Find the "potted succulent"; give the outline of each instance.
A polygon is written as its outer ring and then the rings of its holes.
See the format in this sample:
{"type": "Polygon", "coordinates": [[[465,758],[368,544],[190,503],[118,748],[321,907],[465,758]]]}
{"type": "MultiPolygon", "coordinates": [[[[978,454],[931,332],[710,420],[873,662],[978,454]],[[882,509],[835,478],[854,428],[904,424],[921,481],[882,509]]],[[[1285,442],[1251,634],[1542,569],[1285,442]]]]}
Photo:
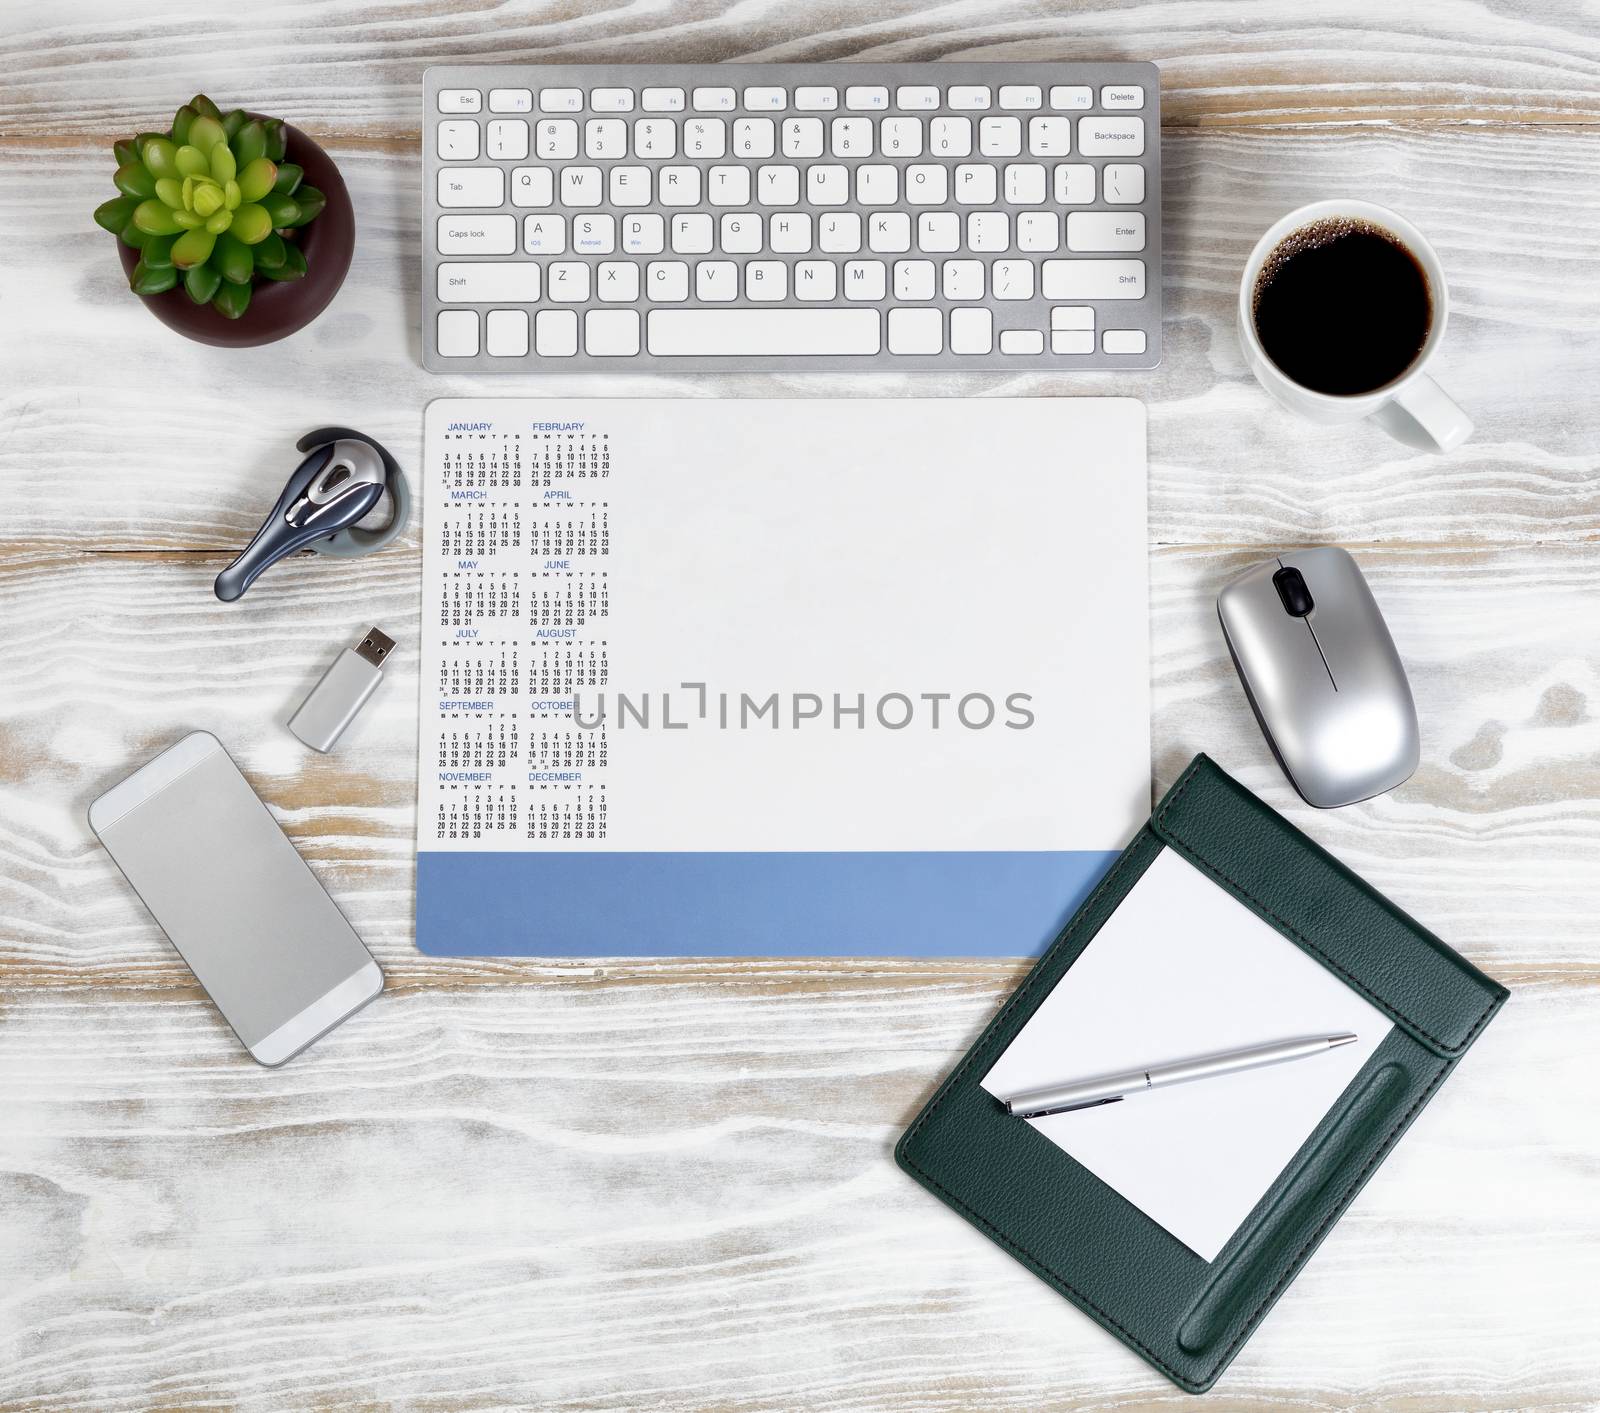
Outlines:
{"type": "Polygon", "coordinates": [[[265,118],[236,109],[224,114],[209,98],[199,95],[178,109],[168,132],[148,132],[115,144],[117,196],[95,210],[94,221],[120,238],[119,252],[132,289],[163,322],[198,341],[227,346],[259,344],[282,338],[311,322],[332,299],[347,272],[353,250],[354,222],[348,194],[336,167],[318,145],[280,119],[265,118]]]}

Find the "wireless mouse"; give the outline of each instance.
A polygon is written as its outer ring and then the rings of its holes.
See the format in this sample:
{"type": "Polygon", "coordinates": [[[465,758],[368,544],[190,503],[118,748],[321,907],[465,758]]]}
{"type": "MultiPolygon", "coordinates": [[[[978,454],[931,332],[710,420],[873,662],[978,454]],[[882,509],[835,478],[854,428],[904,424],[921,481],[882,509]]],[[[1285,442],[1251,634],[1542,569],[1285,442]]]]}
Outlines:
{"type": "Polygon", "coordinates": [[[1411,776],[1419,762],[1420,740],[1414,702],[1404,668],[1370,589],[1352,556],[1336,546],[1286,552],[1249,570],[1224,587],[1218,599],[1218,616],[1242,685],[1271,748],[1292,785],[1306,802],[1318,808],[1342,807],[1393,789],[1411,776]]]}

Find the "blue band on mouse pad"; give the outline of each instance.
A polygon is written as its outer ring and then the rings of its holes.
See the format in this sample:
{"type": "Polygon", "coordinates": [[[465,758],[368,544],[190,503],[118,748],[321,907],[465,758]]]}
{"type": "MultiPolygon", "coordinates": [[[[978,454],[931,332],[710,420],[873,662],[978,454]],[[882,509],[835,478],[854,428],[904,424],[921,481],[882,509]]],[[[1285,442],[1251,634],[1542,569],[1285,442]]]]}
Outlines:
{"type": "Polygon", "coordinates": [[[1037,954],[1053,939],[1117,856],[1113,851],[646,853],[460,853],[421,850],[418,854],[417,945],[432,955],[627,956],[1023,956],[1037,954]]]}

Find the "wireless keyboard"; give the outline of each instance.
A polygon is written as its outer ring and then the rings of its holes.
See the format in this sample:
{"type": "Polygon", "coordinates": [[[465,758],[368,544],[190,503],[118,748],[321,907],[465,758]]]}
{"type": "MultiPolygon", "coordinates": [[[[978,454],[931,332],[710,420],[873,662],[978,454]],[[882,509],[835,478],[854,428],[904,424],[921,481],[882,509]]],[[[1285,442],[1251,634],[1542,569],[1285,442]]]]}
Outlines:
{"type": "Polygon", "coordinates": [[[424,74],[424,363],[433,372],[1144,369],[1161,357],[1160,99],[1158,69],[1149,63],[1003,63],[432,67],[424,74]]]}

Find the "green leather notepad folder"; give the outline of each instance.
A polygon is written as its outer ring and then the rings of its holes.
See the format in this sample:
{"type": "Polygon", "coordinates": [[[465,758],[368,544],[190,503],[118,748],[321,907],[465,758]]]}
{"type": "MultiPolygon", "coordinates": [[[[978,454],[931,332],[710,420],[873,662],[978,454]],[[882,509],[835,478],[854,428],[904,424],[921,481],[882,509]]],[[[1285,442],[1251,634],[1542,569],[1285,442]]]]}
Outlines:
{"type": "MultiPolygon", "coordinates": [[[[1025,1266],[1184,1390],[1207,1391],[1506,998],[1508,992],[1370,888],[1203,755],[1197,756],[1042,959],[902,1137],[895,1156],[905,1170],[1025,1266]],[[1233,1040],[1258,1011],[1262,1041],[1283,1038],[1271,1028],[1298,1004],[1302,1014],[1360,1014],[1367,1047],[1345,1057],[1352,1078],[1321,1056],[1261,1071],[1174,1087],[1112,1106],[1035,1121],[1011,1117],[982,1082],[1031,1045],[1036,1056],[1104,1026],[1110,1044],[1125,1034],[1115,1016],[1190,1039],[1223,1026],[1233,1040]],[[1136,986],[1116,979],[1150,942],[1169,965],[1145,967],[1136,986]],[[1263,947],[1271,968],[1251,968],[1244,946],[1263,947]],[[1181,1144],[1163,1145],[1162,1124],[1182,1129],[1181,1144]],[[1041,1028],[1018,1040],[1037,1015],[1041,1028]],[[1204,977],[1216,962],[1210,995],[1204,977]]],[[[1083,1055],[1057,1079],[1082,1076],[1083,1055]]]]}

